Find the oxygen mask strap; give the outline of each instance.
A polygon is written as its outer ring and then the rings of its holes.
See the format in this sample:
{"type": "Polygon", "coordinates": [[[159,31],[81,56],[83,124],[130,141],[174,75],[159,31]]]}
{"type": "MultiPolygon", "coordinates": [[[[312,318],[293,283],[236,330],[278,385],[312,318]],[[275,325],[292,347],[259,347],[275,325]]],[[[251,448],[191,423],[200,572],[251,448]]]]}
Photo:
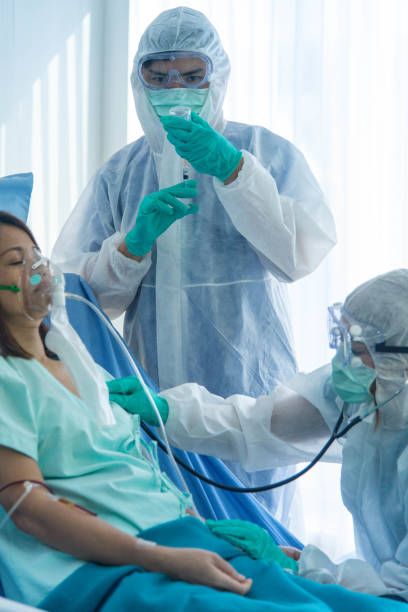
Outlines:
{"type": "Polygon", "coordinates": [[[0,290],[7,290],[17,293],[21,291],[21,289],[13,284],[11,285],[0,285],[0,290]]]}

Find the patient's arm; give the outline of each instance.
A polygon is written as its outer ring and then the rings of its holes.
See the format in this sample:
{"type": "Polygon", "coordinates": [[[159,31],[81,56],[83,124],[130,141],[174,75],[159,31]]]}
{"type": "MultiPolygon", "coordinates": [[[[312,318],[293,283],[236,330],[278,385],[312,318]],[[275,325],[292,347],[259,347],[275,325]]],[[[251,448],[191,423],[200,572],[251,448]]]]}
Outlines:
{"type": "MultiPolygon", "coordinates": [[[[217,554],[202,549],[176,548],[160,546],[144,547],[140,546],[140,540],[125,533],[106,522],[78,508],[54,501],[44,488],[40,487],[32,490],[13,514],[11,518],[17,527],[51,547],[82,560],[108,565],[139,565],[150,571],[164,573],[175,579],[232,591],[243,595],[251,588],[251,581],[246,579],[236,572],[234,568],[217,554]]],[[[34,480],[44,482],[38,463],[27,456],[0,445],[0,489],[9,483],[21,480],[34,480]]],[[[0,503],[8,512],[24,492],[24,486],[15,484],[0,492],[0,503]]]]}
{"type": "MultiPolygon", "coordinates": [[[[252,398],[241,395],[234,395],[225,399],[210,393],[204,388],[191,382],[160,393],[169,403],[169,415],[166,425],[166,431],[172,444],[186,450],[214,456],[227,460],[240,462],[246,470],[252,471],[293,464],[310,460],[323,445],[329,436],[329,430],[319,411],[310,403],[301,396],[282,385],[266,397],[252,398]]],[[[325,456],[325,460],[334,461],[338,460],[338,448],[335,453],[325,456]]]]}

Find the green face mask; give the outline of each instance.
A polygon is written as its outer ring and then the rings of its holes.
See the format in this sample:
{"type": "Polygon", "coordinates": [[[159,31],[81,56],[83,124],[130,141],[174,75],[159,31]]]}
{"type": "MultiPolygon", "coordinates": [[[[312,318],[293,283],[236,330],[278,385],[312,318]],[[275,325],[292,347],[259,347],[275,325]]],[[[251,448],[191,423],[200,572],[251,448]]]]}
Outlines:
{"type": "Polygon", "coordinates": [[[187,106],[191,108],[191,110],[199,114],[208,96],[209,88],[199,89],[179,88],[175,88],[156,90],[151,90],[146,88],[146,94],[157,115],[160,116],[168,115],[171,108],[175,106],[187,106]]]}
{"type": "Polygon", "coordinates": [[[332,361],[332,386],[337,395],[344,401],[348,403],[360,403],[373,401],[373,397],[369,390],[376,377],[376,372],[374,369],[362,364],[358,366],[354,366],[343,364],[337,354],[332,361]]]}

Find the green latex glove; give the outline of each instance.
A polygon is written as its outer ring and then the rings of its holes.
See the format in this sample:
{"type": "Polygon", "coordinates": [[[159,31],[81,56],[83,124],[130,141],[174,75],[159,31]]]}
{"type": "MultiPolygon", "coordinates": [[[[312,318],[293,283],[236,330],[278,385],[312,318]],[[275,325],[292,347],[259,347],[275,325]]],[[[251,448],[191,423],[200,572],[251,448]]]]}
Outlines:
{"type": "Polygon", "coordinates": [[[255,559],[261,559],[270,563],[278,563],[282,568],[286,568],[292,570],[296,573],[298,568],[298,563],[294,560],[285,555],[265,529],[251,522],[237,519],[215,521],[209,519],[205,522],[214,535],[224,539],[239,548],[243,550],[250,556],[255,559]]]}
{"type": "Polygon", "coordinates": [[[190,199],[197,196],[197,181],[193,180],[188,180],[170,187],[162,189],[147,195],[142,201],[139,207],[134,228],[126,235],[125,240],[127,248],[133,255],[142,256],[150,251],[156,239],[169,228],[169,226],[177,220],[189,214],[195,213],[199,207],[195,204],[187,205],[176,198],[190,199]]]}
{"type": "MultiPolygon", "coordinates": [[[[109,397],[110,401],[117,403],[130,413],[137,414],[148,423],[152,425],[159,426],[159,421],[139,381],[136,377],[130,376],[106,382],[109,390],[109,397]]],[[[150,389],[151,394],[164,424],[167,420],[169,411],[167,400],[158,396],[150,389]]]]}
{"type": "Polygon", "coordinates": [[[188,161],[198,172],[215,176],[222,181],[226,180],[238,166],[243,154],[238,150],[221,134],[215,130],[204,120],[195,113],[191,111],[191,121],[175,116],[163,116],[159,118],[166,130],[169,142],[173,144],[179,156],[188,161]]]}

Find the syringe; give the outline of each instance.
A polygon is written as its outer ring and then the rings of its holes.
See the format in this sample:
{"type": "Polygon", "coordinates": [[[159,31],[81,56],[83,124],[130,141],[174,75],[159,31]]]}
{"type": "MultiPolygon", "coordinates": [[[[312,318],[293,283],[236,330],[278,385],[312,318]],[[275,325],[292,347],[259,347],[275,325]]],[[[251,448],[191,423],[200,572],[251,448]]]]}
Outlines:
{"type": "MultiPolygon", "coordinates": [[[[190,107],[186,106],[179,105],[179,106],[172,107],[169,111],[169,115],[180,117],[186,120],[191,120],[191,111],[190,107]]],[[[183,160],[182,179],[183,181],[191,179],[191,168],[186,160],[183,160]]]]}

